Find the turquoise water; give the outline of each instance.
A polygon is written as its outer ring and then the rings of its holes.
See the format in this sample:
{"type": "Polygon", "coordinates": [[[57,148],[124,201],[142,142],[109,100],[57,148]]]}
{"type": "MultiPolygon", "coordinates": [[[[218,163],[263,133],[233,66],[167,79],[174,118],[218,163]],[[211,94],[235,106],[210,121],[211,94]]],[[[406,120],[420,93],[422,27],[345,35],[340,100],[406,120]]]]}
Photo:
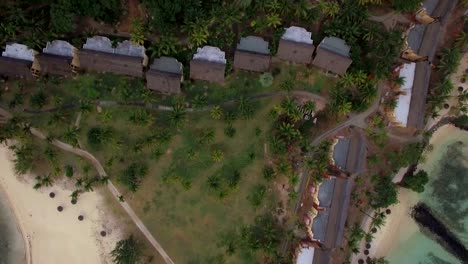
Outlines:
{"type": "MultiPolygon", "coordinates": [[[[468,246],[468,132],[459,131],[455,134],[452,134],[437,146],[434,146],[434,150],[428,153],[426,162],[420,166],[428,172],[430,181],[426,186],[425,191],[418,195],[418,200],[425,203],[430,206],[433,211],[444,223],[463,242],[466,247],[468,246]]],[[[406,238],[390,251],[386,258],[390,263],[401,264],[411,264],[415,263],[430,264],[444,264],[461,263],[460,260],[453,256],[437,243],[422,233],[417,228],[410,234],[399,234],[400,237],[406,238]]],[[[411,218],[407,221],[414,221],[411,218]]]]}
{"type": "Polygon", "coordinates": [[[19,264],[26,263],[25,256],[25,247],[23,238],[20,232],[17,227],[16,219],[10,207],[9,208],[8,200],[0,188],[0,264],[19,264]]]}

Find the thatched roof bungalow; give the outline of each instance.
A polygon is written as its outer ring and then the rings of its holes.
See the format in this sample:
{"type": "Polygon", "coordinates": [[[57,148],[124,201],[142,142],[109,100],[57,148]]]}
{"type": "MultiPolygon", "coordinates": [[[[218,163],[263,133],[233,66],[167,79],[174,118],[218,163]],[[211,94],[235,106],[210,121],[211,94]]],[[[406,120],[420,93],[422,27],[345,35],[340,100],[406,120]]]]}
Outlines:
{"type": "Polygon", "coordinates": [[[350,57],[350,46],[348,46],[344,40],[334,37],[325,37],[322,41],[317,48],[316,55],[312,64],[328,72],[340,75],[344,75],[351,64],[352,60],[350,57]]]}
{"type": "Polygon", "coordinates": [[[0,75],[11,78],[18,78],[23,79],[30,80],[34,78],[33,71],[33,65],[35,61],[35,56],[36,52],[25,45],[14,43],[6,45],[6,50],[2,52],[2,56],[0,58],[0,75]]]}
{"type": "Polygon", "coordinates": [[[202,48],[198,48],[196,53],[190,63],[190,78],[196,80],[203,80],[211,82],[220,83],[220,84],[224,83],[226,63],[225,52],[221,51],[219,48],[210,46],[205,46],[202,48]]]}
{"type": "Polygon", "coordinates": [[[249,36],[241,39],[237,47],[234,58],[234,68],[239,69],[258,72],[266,72],[269,68],[271,57],[268,42],[259,37],[253,36],[249,36]]]}
{"type": "Polygon", "coordinates": [[[145,54],[145,47],[133,44],[127,40],[117,44],[117,48],[113,48],[110,39],[96,35],[95,37],[87,39],[87,42],[83,45],[83,49],[78,51],[78,55],[81,69],[100,72],[111,72],[116,74],[133,76],[136,77],[143,77],[143,70],[147,62],[147,58],[145,54]]]}
{"type": "Polygon", "coordinates": [[[56,40],[51,42],[47,42],[46,48],[43,49],[43,53],[38,54],[37,57],[40,68],[41,75],[55,75],[68,76],[72,74],[77,65],[73,65],[73,62],[77,63],[76,52],[78,50],[69,43],[65,41],[60,40],[56,40]]]}
{"type": "Polygon", "coordinates": [[[311,62],[313,53],[315,48],[313,44],[312,33],[303,28],[299,27],[292,26],[287,28],[280,40],[277,55],[280,59],[296,63],[303,64],[310,64],[311,62]]]}
{"type": "Polygon", "coordinates": [[[181,82],[183,78],[183,65],[174,58],[164,57],[160,57],[162,58],[155,59],[153,63],[150,67],[146,74],[147,87],[152,90],[164,93],[172,93],[172,94],[181,92],[181,82]]]}

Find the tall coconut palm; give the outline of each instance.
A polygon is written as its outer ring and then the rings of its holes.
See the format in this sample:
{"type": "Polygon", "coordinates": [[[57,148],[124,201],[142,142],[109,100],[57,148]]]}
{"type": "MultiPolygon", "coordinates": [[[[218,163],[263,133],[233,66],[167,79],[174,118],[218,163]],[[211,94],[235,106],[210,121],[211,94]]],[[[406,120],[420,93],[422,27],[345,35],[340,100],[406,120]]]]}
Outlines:
{"type": "Polygon", "coordinates": [[[182,104],[178,103],[173,106],[173,110],[170,112],[169,117],[170,122],[172,125],[173,126],[177,128],[180,128],[186,120],[186,113],[185,108],[182,104]]]}
{"type": "Polygon", "coordinates": [[[50,174],[47,175],[42,177],[41,179],[41,183],[43,186],[50,187],[52,186],[54,181],[51,176],[50,174]]]}
{"type": "Polygon", "coordinates": [[[300,132],[290,123],[284,122],[280,124],[279,131],[280,135],[288,141],[291,142],[291,141],[299,139],[301,136],[300,132]]]}
{"type": "Polygon", "coordinates": [[[78,146],[78,140],[79,128],[73,126],[67,128],[63,136],[64,141],[69,143],[74,146],[78,146]]]}
{"type": "Polygon", "coordinates": [[[220,120],[223,116],[223,112],[222,108],[218,105],[212,108],[210,112],[210,116],[215,120],[220,120]]]}

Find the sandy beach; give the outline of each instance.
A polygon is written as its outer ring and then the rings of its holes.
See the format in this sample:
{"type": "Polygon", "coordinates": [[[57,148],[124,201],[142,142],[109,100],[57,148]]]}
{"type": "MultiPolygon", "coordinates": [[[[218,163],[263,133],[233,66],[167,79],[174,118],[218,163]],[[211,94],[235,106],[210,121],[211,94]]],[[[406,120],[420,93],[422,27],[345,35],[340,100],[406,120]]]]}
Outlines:
{"type": "MultiPolygon", "coordinates": [[[[398,197],[399,203],[391,207],[391,214],[387,216],[385,226],[380,229],[375,235],[371,244],[372,246],[369,250],[369,255],[379,257],[386,256],[400,244],[412,238],[419,230],[418,226],[411,218],[409,214],[412,206],[416,204],[420,198],[417,193],[404,188],[400,188],[398,197]]],[[[434,169],[436,163],[448,143],[458,140],[467,140],[468,133],[459,129],[452,125],[445,125],[438,129],[433,135],[430,140],[430,144],[434,147],[432,151],[425,154],[426,158],[424,162],[418,166],[418,169],[423,169],[429,172],[434,169]]],[[[359,258],[355,257],[353,262],[354,263],[359,258]]]]}
{"type": "Polygon", "coordinates": [[[34,176],[28,175],[18,177],[14,173],[11,153],[6,146],[0,146],[0,187],[7,197],[18,221],[18,225],[26,242],[27,262],[37,264],[59,264],[85,263],[89,264],[100,263],[110,263],[109,254],[117,241],[121,239],[122,233],[116,220],[104,207],[104,199],[97,191],[81,195],[76,205],[71,205],[69,196],[72,192],[72,182],[56,182],[53,187],[40,189],[39,191],[32,189],[34,176]],[[54,192],[56,196],[52,200],[49,196],[49,192],[54,192]],[[100,231],[106,231],[106,237],[100,237],[100,231]],[[58,205],[64,208],[62,212],[57,211],[58,205]],[[85,216],[83,221],[78,220],[79,215],[85,216]]]}

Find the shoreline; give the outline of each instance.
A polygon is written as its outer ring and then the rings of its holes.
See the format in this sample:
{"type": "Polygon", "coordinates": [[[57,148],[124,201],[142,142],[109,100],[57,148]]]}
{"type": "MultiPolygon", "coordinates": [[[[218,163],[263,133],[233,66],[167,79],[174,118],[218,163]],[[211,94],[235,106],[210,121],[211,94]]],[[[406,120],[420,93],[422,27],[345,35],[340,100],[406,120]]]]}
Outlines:
{"type": "Polygon", "coordinates": [[[117,219],[109,211],[105,209],[103,196],[97,191],[82,194],[76,205],[70,204],[71,182],[60,179],[53,186],[37,190],[33,190],[32,175],[16,176],[13,171],[12,152],[2,144],[0,148],[0,166],[2,170],[0,177],[0,190],[5,196],[8,204],[16,220],[17,225],[23,238],[27,264],[81,263],[111,263],[109,254],[115,245],[122,237],[123,233],[117,219]],[[53,199],[49,197],[49,192],[53,192],[57,195],[53,199]],[[56,206],[61,206],[65,209],[59,213],[56,206]],[[78,220],[79,215],[85,216],[83,221],[78,220]],[[100,236],[101,231],[107,232],[105,237],[100,236]]]}
{"type": "MultiPolygon", "coordinates": [[[[412,207],[421,199],[421,195],[408,189],[400,188],[398,196],[399,203],[391,207],[392,213],[388,215],[385,224],[375,235],[369,255],[377,257],[388,257],[389,253],[397,248],[399,244],[408,240],[419,232],[419,227],[411,217],[410,215],[412,207]]],[[[431,173],[440,157],[435,153],[440,152],[440,148],[445,148],[449,141],[449,135],[463,131],[451,124],[447,124],[438,128],[434,133],[428,143],[433,146],[434,149],[430,152],[425,151],[423,154],[427,159],[423,162],[418,164],[417,170],[425,169],[428,173],[431,173]]],[[[457,137],[453,137],[453,140],[457,140],[457,137]]],[[[466,136],[466,132],[465,130],[464,136],[466,136]]]]}
{"type": "Polygon", "coordinates": [[[7,208],[3,209],[11,211],[12,218],[14,218],[14,224],[19,233],[20,233],[23,244],[23,250],[24,248],[23,257],[24,263],[31,264],[31,247],[30,242],[25,231],[24,227],[22,223],[18,217],[18,212],[14,209],[16,209],[13,205],[11,200],[6,191],[3,187],[1,183],[0,184],[0,197],[4,198],[5,199],[4,203],[7,208]]]}

